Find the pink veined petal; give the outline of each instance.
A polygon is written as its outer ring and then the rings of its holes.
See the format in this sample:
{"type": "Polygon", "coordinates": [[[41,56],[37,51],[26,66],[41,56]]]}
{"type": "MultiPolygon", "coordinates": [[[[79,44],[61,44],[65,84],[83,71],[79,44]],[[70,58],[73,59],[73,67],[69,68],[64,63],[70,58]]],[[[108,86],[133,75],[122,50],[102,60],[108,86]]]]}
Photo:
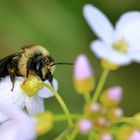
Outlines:
{"type": "Polygon", "coordinates": [[[127,54],[120,53],[114,50],[106,44],[102,42],[97,40],[98,41],[93,41],[91,44],[91,49],[93,53],[95,53],[96,56],[102,59],[105,59],[111,62],[112,63],[120,65],[126,65],[128,64],[132,61],[127,54]]]}
{"type": "Polygon", "coordinates": [[[28,97],[28,95],[25,99],[25,105],[27,110],[29,114],[35,114],[44,112],[44,100],[42,98],[37,95],[36,95],[32,97],[28,97]]]}
{"type": "Polygon", "coordinates": [[[94,33],[95,31],[95,33],[99,38],[105,42],[110,43],[111,43],[113,38],[114,32],[113,26],[112,25],[109,20],[105,15],[104,13],[103,13],[98,9],[94,6],[90,4],[88,4],[84,6],[83,13],[84,17],[86,20],[88,24],[91,28],[94,33]]]}
{"type": "MultiPolygon", "coordinates": [[[[38,95],[43,98],[48,98],[53,96],[53,93],[47,88],[46,87],[42,88],[42,89],[38,91],[38,95]]],[[[57,92],[58,88],[58,83],[56,79],[53,79],[53,87],[57,92]]],[[[45,82],[45,83],[51,86],[49,82],[48,81],[47,79],[45,82]]]]}
{"type": "Polygon", "coordinates": [[[116,40],[118,40],[122,39],[126,41],[127,41],[128,45],[129,52],[130,51],[136,50],[139,49],[140,51],[140,40],[139,42],[140,36],[140,12],[128,12],[124,14],[123,14],[118,21],[116,25],[116,40]]]}

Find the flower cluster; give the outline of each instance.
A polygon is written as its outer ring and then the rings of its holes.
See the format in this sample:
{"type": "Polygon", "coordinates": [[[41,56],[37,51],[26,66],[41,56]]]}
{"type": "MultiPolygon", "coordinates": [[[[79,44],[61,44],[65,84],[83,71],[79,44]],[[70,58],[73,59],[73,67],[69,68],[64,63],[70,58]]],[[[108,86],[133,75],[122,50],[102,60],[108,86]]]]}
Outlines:
{"type": "Polygon", "coordinates": [[[119,87],[113,87],[109,89],[102,93],[99,99],[99,102],[92,102],[89,104],[85,106],[85,110],[84,111],[87,117],[81,120],[80,119],[79,125],[79,129],[81,133],[86,133],[94,131],[98,134],[96,134],[96,139],[98,139],[105,140],[101,137],[107,136],[106,135],[110,137],[110,139],[114,139],[113,138],[116,134],[116,136],[118,135],[113,132],[112,131],[112,127],[114,127],[117,122],[118,122],[121,117],[123,117],[123,113],[122,109],[118,107],[119,104],[121,100],[122,92],[121,88],[119,87]],[[83,121],[84,123],[86,119],[86,122],[89,122],[89,125],[88,123],[84,125],[83,126],[83,121]],[[86,127],[86,126],[90,126],[91,127],[86,127]]]}
{"type": "Polygon", "coordinates": [[[97,91],[102,91],[98,88],[98,87],[103,88],[103,84],[102,83],[101,85],[99,81],[99,86],[97,86],[97,90],[96,89],[93,95],[93,98],[90,95],[92,90],[95,85],[94,84],[90,79],[94,78],[93,73],[91,67],[89,64],[88,60],[85,55],[81,55],[79,56],[78,56],[76,61],[74,73],[76,75],[73,77],[77,78],[79,74],[80,76],[80,81],[76,81],[80,83],[74,85],[77,86],[81,89],[75,91],[81,91],[82,95],[84,95],[85,99],[85,104],[84,108],[83,113],[76,123],[75,127],[78,133],[84,134],[88,135],[91,139],[110,140],[115,140],[113,139],[120,140],[139,140],[140,138],[140,115],[139,113],[135,115],[132,117],[125,117],[122,108],[118,107],[122,99],[122,88],[119,86],[115,86],[105,90],[101,93],[97,91]],[[82,86],[82,82],[84,79],[88,79],[88,85],[92,84],[92,86],[82,86]],[[82,71],[76,66],[80,66],[79,65],[83,66],[83,67],[82,71]],[[88,101],[87,98],[87,94],[88,96],[88,101]],[[84,66],[88,66],[85,68],[84,66]]]}

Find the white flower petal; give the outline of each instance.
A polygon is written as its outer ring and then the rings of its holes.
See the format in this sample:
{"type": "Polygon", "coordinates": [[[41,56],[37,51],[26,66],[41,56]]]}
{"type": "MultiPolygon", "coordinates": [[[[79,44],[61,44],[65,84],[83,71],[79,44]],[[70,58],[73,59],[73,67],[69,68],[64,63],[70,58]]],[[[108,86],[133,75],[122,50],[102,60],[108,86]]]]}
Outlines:
{"type": "Polygon", "coordinates": [[[129,51],[137,50],[138,48],[140,51],[140,40],[139,42],[140,36],[140,12],[128,12],[124,14],[123,14],[118,21],[116,25],[116,40],[123,39],[127,41],[128,43],[129,51]]]}
{"type": "MultiPolygon", "coordinates": [[[[38,95],[43,98],[48,98],[53,96],[53,94],[50,90],[45,87],[43,88],[42,89],[38,91],[38,95]]],[[[58,90],[58,83],[56,79],[53,79],[53,86],[56,91],[58,90]]],[[[49,80],[46,80],[45,83],[49,85],[51,84],[47,81],[49,80]]]]}
{"type": "Polygon", "coordinates": [[[89,4],[88,4],[86,5],[85,5],[83,10],[83,14],[86,20],[93,31],[99,38],[108,43],[111,43],[112,41],[114,30],[112,26],[112,25],[108,19],[100,10],[93,6],[89,4]]]}
{"type": "Polygon", "coordinates": [[[21,108],[25,107],[24,106],[24,101],[25,93],[21,90],[20,86],[23,81],[23,79],[18,79],[20,78],[16,79],[16,81],[15,82],[13,91],[11,91],[12,85],[12,83],[9,76],[7,76],[7,77],[1,80],[0,85],[0,103],[5,103],[17,106],[21,108]]]}
{"type": "MultiPolygon", "coordinates": [[[[9,104],[7,105],[16,106],[20,108],[22,108],[26,105],[24,103],[25,95],[22,90],[21,91],[20,85],[23,81],[23,79],[17,78],[15,82],[13,91],[11,91],[12,85],[12,83],[9,76],[6,77],[2,79],[1,78],[0,85],[0,103],[9,104]]],[[[0,122],[6,119],[3,118],[5,118],[3,114],[0,113],[0,122]]]]}
{"type": "Polygon", "coordinates": [[[8,119],[8,117],[2,113],[0,111],[0,123],[3,122],[8,119]]]}
{"type": "Polygon", "coordinates": [[[132,59],[137,62],[140,63],[140,50],[138,51],[134,51],[129,54],[132,59]]]}
{"type": "Polygon", "coordinates": [[[20,140],[27,140],[35,138],[35,121],[31,118],[28,116],[23,112],[17,108],[15,107],[2,104],[0,104],[0,110],[3,114],[8,115],[6,116],[10,119],[0,124],[0,139],[5,140],[19,140],[20,137],[20,140]]]}
{"type": "Polygon", "coordinates": [[[25,99],[25,105],[27,110],[29,114],[35,114],[44,112],[44,102],[42,98],[37,95],[36,95],[32,97],[28,97],[28,95],[25,99]]]}
{"type": "Polygon", "coordinates": [[[114,50],[106,44],[102,42],[97,40],[98,41],[93,41],[91,44],[91,49],[96,56],[102,59],[105,59],[115,64],[122,65],[126,65],[130,63],[131,62],[131,58],[128,58],[130,57],[126,54],[120,53],[119,52],[114,50]]]}

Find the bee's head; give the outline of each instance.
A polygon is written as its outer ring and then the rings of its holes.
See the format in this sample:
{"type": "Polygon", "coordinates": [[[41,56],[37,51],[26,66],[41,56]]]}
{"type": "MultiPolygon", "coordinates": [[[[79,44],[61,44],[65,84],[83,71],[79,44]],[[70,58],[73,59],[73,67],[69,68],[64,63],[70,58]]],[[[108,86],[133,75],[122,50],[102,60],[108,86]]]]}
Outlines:
{"type": "Polygon", "coordinates": [[[52,86],[53,74],[53,73],[55,69],[55,65],[59,65],[63,64],[68,65],[73,65],[73,63],[68,63],[62,62],[56,63],[54,59],[49,55],[48,56],[42,57],[38,59],[35,65],[36,69],[35,67],[36,74],[40,77],[42,81],[48,80],[51,84],[52,86]]]}
{"type": "Polygon", "coordinates": [[[38,73],[39,71],[38,75],[41,79],[42,80],[44,81],[47,80],[51,83],[52,86],[53,74],[53,73],[55,69],[55,64],[54,66],[55,60],[50,56],[46,56],[44,57],[43,57],[41,61],[37,63],[43,62],[42,63],[42,65],[41,63],[38,73]]]}
{"type": "Polygon", "coordinates": [[[46,56],[45,58],[44,56],[45,65],[49,66],[47,67],[50,68],[52,67],[56,65],[53,64],[55,64],[55,60],[50,56],[46,56]]]}

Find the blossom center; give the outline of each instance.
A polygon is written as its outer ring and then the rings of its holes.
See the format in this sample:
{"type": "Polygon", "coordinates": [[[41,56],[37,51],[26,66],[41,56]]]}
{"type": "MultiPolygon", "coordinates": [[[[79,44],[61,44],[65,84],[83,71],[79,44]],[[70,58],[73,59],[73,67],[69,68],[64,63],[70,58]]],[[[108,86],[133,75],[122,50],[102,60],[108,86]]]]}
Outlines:
{"type": "Polygon", "coordinates": [[[31,75],[28,75],[30,76],[26,79],[25,83],[24,81],[22,85],[21,83],[21,88],[26,92],[27,96],[31,97],[36,95],[37,93],[43,86],[35,76],[31,75]]]}
{"type": "Polygon", "coordinates": [[[118,51],[123,53],[127,53],[128,51],[128,43],[126,41],[122,40],[119,40],[113,44],[113,48],[118,51]]]}

